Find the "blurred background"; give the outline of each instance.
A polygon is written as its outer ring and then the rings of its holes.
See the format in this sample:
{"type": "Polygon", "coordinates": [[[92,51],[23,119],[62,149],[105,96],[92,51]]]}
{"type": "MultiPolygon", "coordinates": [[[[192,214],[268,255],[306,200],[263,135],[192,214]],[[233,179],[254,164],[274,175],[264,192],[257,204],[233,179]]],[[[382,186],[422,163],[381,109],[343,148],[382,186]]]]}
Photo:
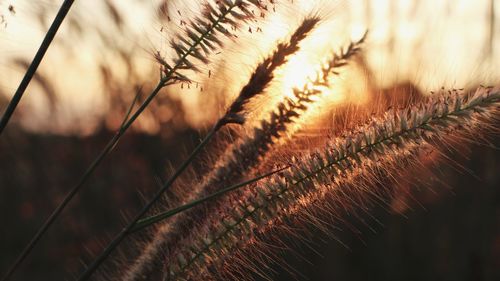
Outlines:
{"type": "MultiPolygon", "coordinates": [[[[73,202],[16,275],[16,280],[71,280],[82,268],[120,228],[125,218],[135,213],[157,188],[156,177],[165,177],[167,167],[176,166],[198,141],[203,131],[221,113],[226,100],[232,96],[253,68],[255,57],[262,57],[304,16],[314,12],[324,18],[323,24],[305,44],[300,54],[281,75],[284,83],[275,89],[276,93],[286,92],[311,71],[327,50],[338,49],[350,40],[358,38],[368,29],[369,35],[363,56],[357,61],[352,73],[342,77],[341,89],[333,94],[335,101],[355,99],[367,103],[366,94],[379,91],[399,93],[399,89],[410,88],[424,94],[442,87],[471,89],[480,85],[498,85],[500,80],[500,22],[500,0],[468,0],[368,0],[332,1],[280,0],[267,17],[242,28],[237,40],[226,40],[226,48],[213,56],[211,64],[199,66],[202,72],[190,74],[195,84],[171,86],[162,92],[88,183],[79,197],[73,202]]],[[[0,235],[0,273],[5,270],[120,125],[127,108],[137,92],[149,93],[160,75],[152,54],[157,51],[169,57],[169,41],[181,30],[180,23],[198,13],[200,8],[196,1],[134,0],[86,0],[76,1],[6,131],[0,138],[0,235]]],[[[337,235],[345,246],[330,238],[317,236],[320,255],[307,249],[300,249],[306,259],[289,257],[291,263],[310,280],[500,280],[500,152],[482,147],[473,147],[460,160],[468,172],[441,166],[437,180],[414,192],[415,202],[410,209],[374,210],[374,216],[381,222],[353,223],[359,232],[342,231],[337,235]]],[[[0,112],[2,112],[16,88],[62,1],[0,0],[0,112]]],[[[289,280],[292,276],[276,267],[278,279],[289,280]]],[[[498,137],[492,144],[500,145],[498,137]]]]}

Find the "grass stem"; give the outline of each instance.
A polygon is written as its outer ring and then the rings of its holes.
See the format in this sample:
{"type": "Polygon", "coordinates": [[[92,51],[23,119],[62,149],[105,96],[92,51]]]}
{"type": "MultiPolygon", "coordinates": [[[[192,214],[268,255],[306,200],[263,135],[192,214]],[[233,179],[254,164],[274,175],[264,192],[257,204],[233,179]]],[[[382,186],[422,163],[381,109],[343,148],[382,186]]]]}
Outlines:
{"type": "MultiPolygon", "coordinates": [[[[29,84],[36,72],[38,67],[43,59],[58,30],[75,0],[65,0],[61,6],[54,20],[46,34],[39,48],[27,70],[23,78],[14,95],[8,105],[0,121],[0,137],[17,107],[29,84]]],[[[1,280],[7,280],[16,268],[11,268],[6,276],[1,280]]]]}
{"type": "Polygon", "coordinates": [[[226,194],[232,191],[234,191],[263,179],[269,177],[282,171],[290,167],[291,166],[287,166],[262,175],[241,183],[222,189],[214,193],[200,199],[191,202],[181,206],[159,214],[139,220],[135,225],[131,232],[135,232],[141,230],[154,224],[161,221],[171,217],[184,211],[195,207],[201,204],[217,198],[226,194]]]}

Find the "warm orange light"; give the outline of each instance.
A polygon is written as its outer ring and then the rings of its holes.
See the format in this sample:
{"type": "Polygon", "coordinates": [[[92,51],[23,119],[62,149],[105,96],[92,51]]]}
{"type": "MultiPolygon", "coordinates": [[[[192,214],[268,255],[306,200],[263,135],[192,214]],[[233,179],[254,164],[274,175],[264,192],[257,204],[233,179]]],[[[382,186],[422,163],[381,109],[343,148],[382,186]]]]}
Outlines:
{"type": "Polygon", "coordinates": [[[313,60],[303,53],[292,57],[289,61],[286,66],[282,71],[282,89],[287,96],[293,97],[292,90],[294,88],[301,89],[305,87],[311,87],[312,85],[310,81],[315,79],[317,75],[319,67],[317,65],[313,60]]]}

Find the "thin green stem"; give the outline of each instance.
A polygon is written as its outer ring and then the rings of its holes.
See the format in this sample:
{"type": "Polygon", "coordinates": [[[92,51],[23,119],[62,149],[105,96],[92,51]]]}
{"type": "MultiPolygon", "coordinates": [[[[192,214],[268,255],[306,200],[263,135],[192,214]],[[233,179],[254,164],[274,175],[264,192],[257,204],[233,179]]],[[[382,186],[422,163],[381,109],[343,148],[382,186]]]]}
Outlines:
{"type": "Polygon", "coordinates": [[[215,199],[228,193],[239,189],[261,180],[262,179],[269,177],[286,169],[290,167],[288,166],[285,167],[260,176],[254,178],[249,180],[220,190],[212,194],[197,200],[191,202],[181,206],[159,214],[139,220],[134,226],[131,232],[135,232],[143,229],[156,223],[171,217],[182,212],[195,207],[208,201],[215,199]]]}

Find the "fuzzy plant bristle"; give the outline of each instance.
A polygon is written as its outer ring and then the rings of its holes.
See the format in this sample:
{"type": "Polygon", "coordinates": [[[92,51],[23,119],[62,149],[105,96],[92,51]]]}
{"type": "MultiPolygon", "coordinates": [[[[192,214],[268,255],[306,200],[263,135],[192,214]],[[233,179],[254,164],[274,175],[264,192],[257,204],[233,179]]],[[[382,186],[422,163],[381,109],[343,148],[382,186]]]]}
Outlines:
{"type": "MultiPolygon", "coordinates": [[[[334,52],[318,73],[316,77],[310,81],[310,86],[305,86],[301,89],[293,88],[294,99],[287,98],[277,106],[277,110],[271,112],[269,117],[263,119],[258,126],[254,128],[254,134],[233,145],[214,168],[190,194],[188,201],[216,192],[222,188],[243,178],[255,168],[287,130],[289,126],[299,119],[313,101],[312,97],[322,94],[321,90],[314,88],[318,86],[324,86],[328,84],[332,77],[338,74],[339,69],[346,65],[349,60],[360,51],[366,37],[364,35],[360,40],[350,43],[346,48],[342,48],[339,52],[334,52]]],[[[152,243],[155,247],[147,247],[139,261],[133,268],[131,276],[144,275],[144,273],[136,274],[140,271],[144,271],[144,265],[152,263],[151,258],[159,255],[153,253],[166,248],[180,237],[187,235],[190,231],[191,225],[195,225],[197,220],[201,220],[219,206],[215,203],[210,205],[206,204],[206,208],[202,210],[198,208],[187,212],[166,225],[160,227],[152,243]]]]}
{"type": "MultiPolygon", "coordinates": [[[[11,275],[52,225],[55,220],[82,188],[84,184],[106,156],[109,155],[118,142],[164,87],[180,82],[191,82],[185,71],[189,70],[194,71],[199,70],[192,60],[196,60],[207,64],[209,55],[222,44],[219,36],[229,36],[228,26],[236,27],[242,22],[252,19],[264,12],[265,7],[261,5],[262,0],[215,0],[206,2],[205,13],[201,16],[196,18],[186,29],[186,34],[180,35],[170,44],[177,55],[174,59],[166,59],[159,52],[154,55],[160,66],[160,78],[157,84],[145,98],[135,111],[125,118],[118,130],[85,171],[80,179],[66,195],[58,206],[43,224],[24,249],[6,276],[11,275]],[[255,13],[251,7],[259,9],[260,13],[255,13]]],[[[109,255],[128,234],[126,229],[131,229],[136,221],[148,211],[168,187],[168,184],[160,190],[127,227],[118,234],[115,238],[84,272],[79,278],[86,281],[91,276],[109,255]]],[[[68,1],[63,4],[64,9],[60,10],[61,14],[57,18],[62,21],[71,6],[72,1],[68,1]]],[[[43,44],[45,49],[50,45],[50,40],[43,44]]],[[[53,36],[57,27],[47,34],[53,36]]],[[[11,108],[14,109],[19,99],[18,95],[17,100],[11,108]]],[[[45,52],[40,52],[39,60],[45,52]]],[[[7,121],[11,114],[7,114],[7,121]]]]}
{"type": "MultiPolygon", "coordinates": [[[[252,247],[260,247],[259,237],[300,215],[305,210],[316,206],[329,195],[337,193],[346,200],[336,201],[341,208],[348,209],[356,201],[356,197],[364,197],[374,193],[373,185],[370,181],[376,171],[395,171],[389,167],[402,167],[420,151],[427,148],[440,149],[440,144],[445,144],[455,137],[465,138],[472,142],[477,140],[476,134],[482,130],[498,129],[500,102],[500,89],[481,88],[470,94],[452,91],[430,97],[425,102],[401,109],[390,110],[385,114],[332,140],[322,149],[312,151],[308,154],[300,156],[294,161],[291,169],[232,197],[223,198],[219,210],[212,213],[211,217],[193,228],[190,235],[175,245],[175,250],[170,250],[165,261],[165,278],[172,280],[199,280],[205,278],[216,279],[221,276],[240,276],[234,257],[244,257],[246,252],[252,252],[252,247]],[[344,188],[360,178],[367,179],[360,188],[344,188]]],[[[309,215],[315,212],[309,212],[308,220],[315,220],[309,215]]]]}
{"type": "MultiPolygon", "coordinates": [[[[255,13],[248,9],[250,5],[262,8],[259,0],[223,0],[212,2],[206,2],[205,14],[194,21],[187,29],[187,37],[179,36],[179,42],[172,42],[172,47],[177,54],[177,59],[173,59],[173,67],[158,52],[155,57],[161,65],[161,78],[154,90],[150,93],[135,112],[123,124],[114,138],[103,152],[103,156],[110,152],[119,139],[150,103],[163,87],[182,81],[191,82],[182,70],[198,71],[196,66],[189,60],[193,58],[200,60],[204,63],[209,62],[201,56],[201,50],[205,51],[206,55],[215,49],[215,45],[222,46],[218,38],[218,34],[229,35],[228,30],[224,27],[231,23],[234,28],[238,21],[245,21],[254,17],[255,13]]],[[[115,237],[81,274],[78,280],[86,280],[91,277],[118,246],[129,234],[139,220],[148,213],[153,206],[160,200],[165,192],[187,168],[194,159],[223,125],[218,123],[207,135],[173,174],[161,187],[141,210],[115,237]]],[[[103,157],[99,157],[93,165],[97,166],[103,157]]],[[[72,197],[77,192],[71,192],[68,198],[72,197]]]]}
{"type": "MultiPolygon", "coordinates": [[[[273,80],[275,71],[286,63],[288,58],[300,49],[300,44],[314,28],[319,21],[319,17],[305,18],[292,35],[288,41],[278,44],[275,50],[258,65],[247,83],[225,113],[214,126],[203,142],[204,143],[216,133],[222,127],[229,124],[243,124],[245,121],[245,116],[244,107],[250,100],[260,94],[263,94],[265,90],[273,80]]],[[[179,224],[172,228],[168,226],[159,229],[156,235],[154,243],[157,247],[148,247],[146,253],[139,258],[139,262],[134,265],[131,270],[126,273],[125,278],[134,280],[139,276],[147,275],[146,271],[150,271],[155,268],[154,264],[151,260],[157,259],[158,253],[164,243],[175,241],[183,236],[184,232],[192,222],[193,215],[188,212],[180,217],[187,219],[185,220],[179,220],[179,224]],[[145,259],[149,260],[148,263],[141,262],[145,259]]],[[[187,191],[189,195],[197,195],[197,192],[187,191]]]]}
{"type": "Polygon", "coordinates": [[[290,40],[279,44],[278,45],[271,55],[266,58],[256,67],[247,84],[243,87],[238,96],[228,109],[225,115],[220,121],[221,125],[231,123],[243,124],[245,122],[244,107],[253,97],[264,92],[274,78],[274,73],[277,68],[285,64],[290,56],[297,52],[300,47],[299,45],[314,28],[320,20],[318,17],[305,18],[300,25],[291,36],[290,40]]]}
{"type": "Polygon", "coordinates": [[[168,77],[175,73],[174,78],[181,81],[187,82],[191,81],[186,76],[177,70],[187,70],[200,71],[195,61],[205,64],[209,63],[209,55],[224,45],[221,37],[227,37],[231,36],[230,28],[238,28],[243,22],[247,22],[255,18],[257,14],[263,14],[265,7],[262,1],[254,0],[224,0],[222,1],[209,1],[204,4],[203,14],[193,19],[186,28],[184,33],[179,34],[172,40],[170,45],[176,54],[176,58],[170,59],[170,64],[159,52],[155,54],[155,58],[160,64],[162,68],[162,77],[168,77]],[[255,13],[254,9],[258,9],[259,13],[255,13]]]}
{"type": "Polygon", "coordinates": [[[297,120],[308,110],[308,106],[314,103],[313,97],[321,95],[324,92],[316,86],[325,86],[332,87],[329,83],[332,77],[339,74],[339,70],[348,63],[348,61],[360,51],[366,37],[364,36],[359,40],[351,43],[344,49],[339,52],[333,52],[333,55],[321,69],[315,79],[312,79],[308,85],[304,85],[301,89],[297,88],[293,88],[293,98],[287,97],[276,106],[277,110],[273,110],[268,117],[261,120],[259,125],[254,128],[251,136],[244,138],[241,142],[237,143],[229,150],[229,154],[224,156],[221,162],[217,166],[213,173],[209,175],[210,178],[204,184],[203,193],[209,194],[241,177],[252,170],[275,144],[288,130],[290,126],[297,120]]]}

